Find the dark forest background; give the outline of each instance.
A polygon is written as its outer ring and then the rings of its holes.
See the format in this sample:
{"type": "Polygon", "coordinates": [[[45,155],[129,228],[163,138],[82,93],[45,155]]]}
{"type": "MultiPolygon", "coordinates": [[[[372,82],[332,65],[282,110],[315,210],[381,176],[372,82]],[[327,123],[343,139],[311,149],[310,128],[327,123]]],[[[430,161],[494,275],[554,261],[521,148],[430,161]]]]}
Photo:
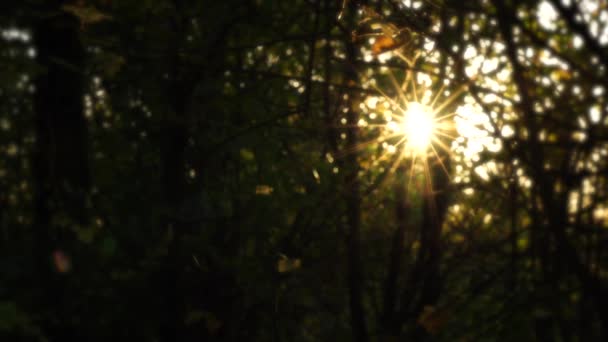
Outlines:
{"type": "Polygon", "coordinates": [[[606,1],[459,0],[77,0],[28,0],[0,2],[0,340],[5,341],[413,341],[600,341],[608,339],[608,125],[606,87],[608,83],[608,9],[606,1]],[[413,161],[388,153],[381,137],[385,113],[373,99],[400,98],[393,81],[411,77],[440,98],[454,128],[450,136],[438,139],[448,148],[420,160],[428,165],[426,176],[413,161]],[[470,119],[467,133],[457,122],[470,119]]]}

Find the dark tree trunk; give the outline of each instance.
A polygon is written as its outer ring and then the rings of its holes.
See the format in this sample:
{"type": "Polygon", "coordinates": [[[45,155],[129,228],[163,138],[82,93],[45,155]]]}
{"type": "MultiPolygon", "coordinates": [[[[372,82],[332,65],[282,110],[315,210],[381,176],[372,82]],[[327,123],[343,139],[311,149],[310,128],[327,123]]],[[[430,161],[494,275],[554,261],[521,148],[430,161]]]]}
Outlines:
{"type": "MultiPolygon", "coordinates": [[[[365,311],[363,301],[363,267],[361,257],[361,245],[360,241],[361,229],[361,209],[360,184],[358,176],[359,171],[357,147],[359,130],[357,126],[359,119],[356,94],[350,92],[346,105],[348,111],[346,117],[348,125],[346,143],[346,171],[345,182],[346,194],[347,236],[346,241],[348,257],[348,282],[352,332],[354,341],[359,342],[369,341],[365,311]]],[[[347,36],[346,48],[345,83],[348,87],[357,83],[358,79],[356,68],[357,49],[350,36],[347,36]]],[[[347,10],[346,18],[348,27],[354,27],[357,8],[352,1],[347,10]]]]}
{"type": "Polygon", "coordinates": [[[407,181],[405,176],[408,172],[404,166],[397,168],[397,175],[402,175],[401,180],[396,186],[395,195],[395,217],[397,226],[392,238],[392,244],[389,256],[389,264],[384,286],[383,312],[379,324],[383,333],[388,339],[394,338],[400,334],[402,323],[397,316],[398,300],[397,290],[399,283],[399,278],[402,271],[404,255],[404,242],[408,221],[409,204],[407,201],[407,181]]]}
{"type": "Polygon", "coordinates": [[[79,35],[79,21],[59,8],[65,1],[48,1],[45,10],[49,12],[40,17],[34,28],[34,42],[37,54],[37,61],[43,69],[35,81],[34,105],[36,121],[36,139],[33,166],[35,182],[35,212],[34,219],[36,247],[34,253],[37,265],[37,278],[44,287],[42,305],[51,317],[42,324],[46,329],[45,333],[50,341],[70,341],[77,338],[69,322],[72,314],[68,300],[78,294],[72,293],[68,296],[68,270],[57,266],[53,268],[51,260],[54,252],[68,257],[74,252],[69,230],[87,225],[86,201],[90,183],[87,152],[87,129],[83,111],[85,53],[79,35]],[[57,217],[66,218],[60,221],[57,217]]]}
{"type": "MultiPolygon", "coordinates": [[[[449,169],[449,161],[447,153],[440,153],[441,160],[434,161],[434,165],[430,165],[431,180],[427,180],[427,188],[423,203],[423,220],[420,229],[420,253],[418,257],[422,267],[419,292],[420,296],[415,308],[415,317],[419,318],[427,306],[434,309],[441,293],[442,281],[440,270],[441,252],[441,233],[448,206],[449,175],[445,171],[449,169]]],[[[419,325],[414,333],[414,339],[418,341],[427,340],[433,332],[428,328],[419,325]]]]}
{"type": "Polygon", "coordinates": [[[161,148],[161,181],[164,200],[163,205],[166,211],[162,228],[168,237],[167,255],[162,270],[161,296],[163,300],[160,331],[161,342],[182,341],[184,337],[184,301],[181,283],[183,263],[180,250],[182,237],[186,228],[180,213],[186,199],[186,161],[187,129],[187,105],[193,88],[185,83],[181,70],[182,65],[179,53],[183,36],[182,24],[178,13],[177,18],[173,18],[171,22],[174,37],[168,47],[168,64],[170,68],[166,85],[166,91],[168,95],[167,107],[163,118],[161,148]]]}

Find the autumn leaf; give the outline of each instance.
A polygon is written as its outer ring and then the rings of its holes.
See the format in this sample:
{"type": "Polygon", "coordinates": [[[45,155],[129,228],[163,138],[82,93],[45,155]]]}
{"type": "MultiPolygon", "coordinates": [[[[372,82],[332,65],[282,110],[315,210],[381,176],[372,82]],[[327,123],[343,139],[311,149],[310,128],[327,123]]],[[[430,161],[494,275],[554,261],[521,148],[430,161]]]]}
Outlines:
{"type": "Polygon", "coordinates": [[[216,334],[223,325],[221,321],[212,313],[207,311],[192,311],[188,313],[185,319],[185,324],[190,325],[195,324],[203,321],[208,332],[212,335],[216,334]]]}
{"type": "Polygon", "coordinates": [[[301,268],[301,259],[297,258],[290,259],[284,255],[280,255],[280,258],[277,263],[277,271],[280,273],[285,273],[294,271],[300,268],[301,268]]]}
{"type": "Polygon", "coordinates": [[[83,25],[92,24],[111,19],[112,17],[100,11],[93,6],[79,5],[73,5],[67,4],[62,6],[62,9],[66,12],[70,13],[78,18],[83,25]]]}
{"type": "Polygon", "coordinates": [[[386,51],[394,49],[398,44],[392,37],[384,35],[376,39],[376,40],[372,46],[372,54],[377,55],[386,51]]]}
{"type": "Polygon", "coordinates": [[[53,263],[57,272],[62,273],[66,273],[70,271],[71,267],[71,262],[70,257],[61,250],[56,250],[52,253],[53,263]]]}
{"type": "Polygon", "coordinates": [[[262,184],[260,185],[256,185],[255,194],[258,195],[262,195],[266,196],[271,195],[274,189],[271,186],[262,184]]]}
{"type": "Polygon", "coordinates": [[[209,313],[206,315],[205,324],[207,330],[211,335],[215,335],[223,325],[221,321],[215,317],[216,316],[210,313],[209,313]]]}
{"type": "Polygon", "coordinates": [[[440,328],[444,325],[447,320],[448,316],[446,312],[437,310],[434,306],[427,305],[423,309],[422,313],[418,317],[417,323],[421,326],[428,332],[431,334],[434,334],[438,332],[440,328]]]}

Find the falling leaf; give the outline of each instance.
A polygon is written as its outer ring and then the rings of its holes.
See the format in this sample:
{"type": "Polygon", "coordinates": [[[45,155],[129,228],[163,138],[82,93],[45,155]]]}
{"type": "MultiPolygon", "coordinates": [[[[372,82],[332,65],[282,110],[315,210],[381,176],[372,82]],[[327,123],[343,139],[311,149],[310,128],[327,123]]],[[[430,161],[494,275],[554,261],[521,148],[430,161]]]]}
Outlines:
{"type": "Polygon", "coordinates": [[[206,311],[201,311],[195,310],[197,311],[192,311],[187,314],[185,320],[185,325],[190,325],[195,324],[199,322],[204,321],[207,331],[212,335],[216,334],[223,324],[213,313],[206,311]]]}
{"type": "Polygon", "coordinates": [[[277,271],[280,273],[285,273],[294,271],[300,268],[301,268],[301,259],[297,258],[290,259],[284,255],[280,255],[280,258],[277,263],[277,271]]]}
{"type": "Polygon", "coordinates": [[[200,321],[204,320],[205,316],[205,312],[196,310],[198,311],[189,311],[185,318],[185,324],[188,325],[194,324],[199,322],[200,321]]]}
{"type": "Polygon", "coordinates": [[[109,257],[113,255],[116,251],[117,247],[117,243],[115,239],[109,236],[107,236],[102,240],[101,245],[101,250],[103,255],[109,257]]]}
{"type": "Polygon", "coordinates": [[[423,308],[422,312],[419,316],[417,322],[420,325],[428,332],[431,334],[437,333],[442,326],[446,323],[448,316],[446,312],[438,310],[433,306],[428,305],[423,308]]]}
{"type": "Polygon", "coordinates": [[[62,9],[66,12],[70,13],[78,18],[84,26],[85,25],[92,24],[111,19],[112,17],[108,15],[103,13],[93,6],[77,5],[73,5],[67,4],[62,6],[62,9]]]}
{"type": "Polygon", "coordinates": [[[267,195],[265,196],[271,195],[274,189],[271,186],[267,185],[257,185],[255,191],[256,194],[259,195],[267,195]]]}
{"type": "Polygon", "coordinates": [[[205,318],[205,323],[207,330],[211,335],[215,335],[219,330],[222,326],[222,322],[218,319],[213,314],[209,313],[208,312],[205,318]]]}
{"type": "Polygon", "coordinates": [[[320,183],[320,177],[319,172],[315,169],[312,170],[313,176],[314,178],[317,183],[320,183]]]}
{"type": "Polygon", "coordinates": [[[71,261],[68,255],[67,255],[61,250],[56,250],[52,253],[53,263],[57,272],[62,273],[66,273],[70,271],[71,267],[71,261]]]}
{"type": "Polygon", "coordinates": [[[341,19],[343,16],[345,10],[348,3],[348,0],[343,0],[342,3],[341,8],[337,16],[337,20],[341,20],[341,19]]]}
{"type": "Polygon", "coordinates": [[[105,75],[109,77],[113,77],[119,72],[126,62],[125,58],[122,56],[110,53],[106,53],[104,57],[105,57],[103,68],[105,75]]]}
{"type": "Polygon", "coordinates": [[[250,150],[244,148],[240,150],[240,156],[245,160],[250,161],[254,159],[255,157],[254,153],[250,150]]]}

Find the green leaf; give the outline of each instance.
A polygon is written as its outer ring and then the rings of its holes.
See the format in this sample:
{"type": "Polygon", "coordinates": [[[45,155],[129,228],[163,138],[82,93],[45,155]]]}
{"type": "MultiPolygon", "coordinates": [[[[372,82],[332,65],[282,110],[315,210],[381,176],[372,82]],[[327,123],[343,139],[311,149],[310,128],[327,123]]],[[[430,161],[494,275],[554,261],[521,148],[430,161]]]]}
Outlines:
{"type": "Polygon", "coordinates": [[[251,150],[243,148],[243,149],[240,150],[240,156],[245,160],[249,161],[254,160],[255,156],[253,152],[251,150]]]}
{"type": "Polygon", "coordinates": [[[101,250],[103,255],[108,256],[108,257],[113,255],[116,251],[117,247],[117,243],[115,239],[110,236],[108,236],[103,239],[102,244],[101,250]]]}

